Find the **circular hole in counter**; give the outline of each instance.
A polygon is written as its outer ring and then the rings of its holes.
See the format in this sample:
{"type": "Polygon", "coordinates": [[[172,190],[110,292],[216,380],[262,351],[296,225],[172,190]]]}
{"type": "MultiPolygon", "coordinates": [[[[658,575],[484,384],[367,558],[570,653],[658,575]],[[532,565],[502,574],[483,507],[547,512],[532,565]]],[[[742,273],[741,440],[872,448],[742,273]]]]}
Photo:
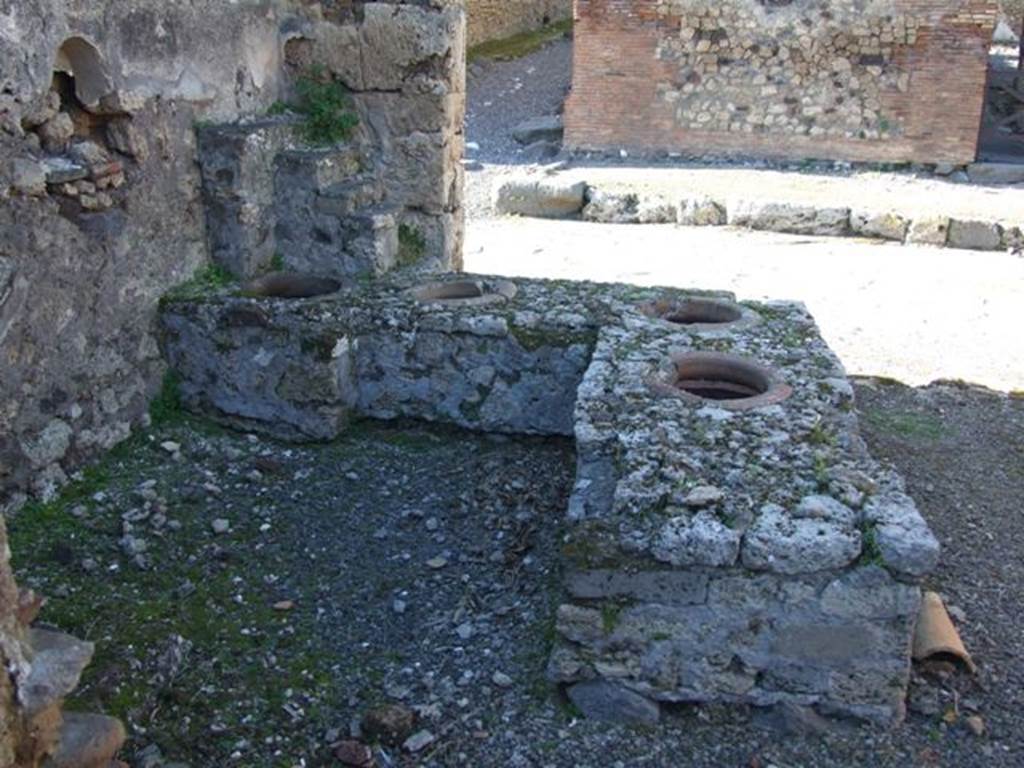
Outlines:
{"type": "Polygon", "coordinates": [[[736,303],[728,300],[697,297],[689,297],[676,300],[670,299],[663,299],[642,305],[640,309],[643,314],[674,325],[686,326],[692,330],[710,330],[726,327],[751,325],[757,321],[756,314],[736,303]]]}
{"type": "Polygon", "coordinates": [[[334,293],[341,289],[342,285],[340,281],[330,278],[290,272],[275,272],[254,279],[246,283],[242,289],[243,294],[255,297],[262,297],[294,299],[318,297],[334,293]]]}
{"type": "Polygon", "coordinates": [[[471,306],[505,302],[513,298],[517,292],[517,286],[509,280],[457,280],[428,283],[414,288],[409,292],[415,300],[422,304],[439,304],[449,306],[471,306]]]}
{"type": "Polygon", "coordinates": [[[724,353],[708,352],[690,352],[673,355],[670,379],[658,383],[657,389],[664,394],[672,394],[694,403],[712,403],[720,407],[740,410],[774,404],[783,401],[793,393],[776,372],[750,359],[724,353]]]}

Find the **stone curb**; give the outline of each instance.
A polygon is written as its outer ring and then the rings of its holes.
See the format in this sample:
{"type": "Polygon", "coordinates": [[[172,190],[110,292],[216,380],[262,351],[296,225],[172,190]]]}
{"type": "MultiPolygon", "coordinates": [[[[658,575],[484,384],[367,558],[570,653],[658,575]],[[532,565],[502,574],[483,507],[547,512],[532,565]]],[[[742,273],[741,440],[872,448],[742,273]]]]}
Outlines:
{"type": "MultiPolygon", "coordinates": [[[[682,226],[735,226],[754,230],[817,236],[867,238],[916,245],[926,245],[983,251],[1006,251],[1018,253],[1024,250],[1024,226],[1005,226],[999,222],[957,218],[940,214],[914,219],[893,211],[881,213],[843,206],[820,206],[795,203],[737,199],[723,200],[697,194],[676,199],[655,193],[605,190],[584,183],[585,190],[581,201],[577,195],[559,195],[557,211],[538,212],[534,199],[530,205],[517,206],[505,198],[497,208],[499,213],[549,217],[566,217],[578,215],[585,221],[600,223],[634,224],[673,223],[682,226]],[[566,205],[568,197],[573,197],[572,205],[566,205]]],[[[581,183],[568,185],[576,194],[581,183]]],[[[558,183],[546,179],[548,185],[558,183]]]]}
{"type": "Polygon", "coordinates": [[[698,195],[676,201],[660,195],[628,192],[609,192],[587,185],[585,206],[580,210],[583,220],[606,223],[674,223],[684,226],[728,225],[763,231],[820,236],[870,238],[917,245],[945,246],[970,250],[1020,252],[1024,247],[1024,229],[1020,226],[1005,226],[997,222],[957,218],[940,214],[914,219],[895,212],[870,212],[851,207],[816,206],[785,202],[757,201],[740,199],[724,200],[698,195]]]}

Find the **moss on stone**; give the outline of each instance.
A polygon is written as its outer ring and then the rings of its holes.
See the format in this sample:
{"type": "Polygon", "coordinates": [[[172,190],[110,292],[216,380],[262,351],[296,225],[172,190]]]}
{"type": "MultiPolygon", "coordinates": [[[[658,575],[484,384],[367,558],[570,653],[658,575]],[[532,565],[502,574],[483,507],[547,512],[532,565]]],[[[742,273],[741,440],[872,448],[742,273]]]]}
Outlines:
{"type": "Polygon", "coordinates": [[[601,612],[602,628],[606,635],[612,634],[619,624],[624,605],[613,602],[606,602],[601,605],[601,612]]]}
{"type": "Polygon", "coordinates": [[[184,413],[181,394],[181,378],[174,369],[168,369],[163,377],[161,389],[150,403],[149,412],[153,426],[161,426],[181,418],[184,413]]]}
{"type": "Polygon", "coordinates": [[[472,402],[468,400],[464,400],[459,406],[459,411],[462,416],[468,423],[475,424],[479,424],[481,419],[481,409],[483,404],[483,400],[479,400],[472,402]]]}
{"type": "Polygon", "coordinates": [[[333,358],[334,350],[338,342],[336,336],[325,334],[320,335],[303,337],[300,342],[300,348],[303,354],[309,355],[319,362],[330,362],[333,358]]]}
{"type": "Polygon", "coordinates": [[[422,233],[414,226],[404,223],[399,225],[398,236],[399,241],[398,262],[399,267],[411,267],[421,262],[426,254],[426,240],[422,233]]]}
{"type": "Polygon", "coordinates": [[[163,296],[160,301],[161,308],[172,302],[190,301],[214,295],[228,287],[237,284],[237,280],[231,273],[221,266],[215,263],[210,263],[198,269],[189,280],[174,287],[163,296]]]}
{"type": "Polygon", "coordinates": [[[532,352],[544,348],[567,348],[573,346],[582,345],[591,348],[596,344],[597,333],[594,329],[572,330],[563,328],[555,329],[527,328],[510,324],[509,331],[512,336],[524,350],[532,352]]]}
{"type": "Polygon", "coordinates": [[[539,30],[523,33],[498,40],[485,42],[471,48],[466,55],[469,62],[479,59],[509,60],[523,57],[564,36],[572,30],[572,20],[565,20],[546,26],[539,30]]]}
{"type": "Polygon", "coordinates": [[[871,523],[866,523],[861,527],[862,539],[862,545],[861,554],[857,564],[864,565],[884,565],[884,560],[877,539],[877,535],[876,526],[871,523]]]}

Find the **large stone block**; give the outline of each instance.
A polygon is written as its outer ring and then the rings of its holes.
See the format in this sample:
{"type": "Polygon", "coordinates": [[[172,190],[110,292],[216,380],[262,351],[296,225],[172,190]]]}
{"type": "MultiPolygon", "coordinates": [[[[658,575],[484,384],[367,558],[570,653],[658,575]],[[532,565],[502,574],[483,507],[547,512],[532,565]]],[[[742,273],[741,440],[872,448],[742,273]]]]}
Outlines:
{"type": "Polygon", "coordinates": [[[909,222],[903,217],[891,212],[882,214],[865,212],[853,212],[851,216],[851,229],[856,234],[869,237],[903,242],[907,235],[909,222]]]}
{"type": "Polygon", "coordinates": [[[730,225],[747,227],[757,230],[765,230],[796,234],[809,235],[842,236],[850,231],[850,210],[846,208],[821,208],[813,206],[753,201],[742,201],[730,205],[728,219],[730,225]]]}
{"type": "Polygon", "coordinates": [[[439,10],[417,5],[370,2],[363,5],[363,22],[361,26],[360,55],[362,62],[361,89],[382,91],[402,89],[409,86],[409,72],[416,71],[415,86],[426,92],[438,88],[448,88],[455,78],[453,70],[457,57],[449,55],[462,40],[464,33],[464,19],[461,9],[454,6],[439,10]]]}
{"type": "Polygon", "coordinates": [[[912,499],[902,493],[895,492],[873,497],[865,506],[864,519],[874,527],[874,534],[883,563],[895,572],[910,578],[920,577],[930,572],[937,566],[940,553],[940,544],[918,511],[912,499]]]}
{"type": "Polygon", "coordinates": [[[272,260],[277,246],[272,232],[276,222],[275,210],[275,161],[280,153],[293,142],[295,122],[287,119],[272,119],[244,125],[203,126],[198,131],[198,151],[202,176],[207,238],[211,256],[215,262],[239,277],[248,277],[256,274],[272,260]]]}
{"type": "Polygon", "coordinates": [[[686,226],[719,226],[727,223],[728,216],[724,205],[707,197],[701,197],[680,201],[677,217],[677,223],[686,226]]]}
{"type": "Polygon", "coordinates": [[[949,217],[927,217],[916,219],[910,224],[906,242],[913,244],[941,246],[945,246],[947,242],[950,224],[949,217]]]}
{"type": "Polygon", "coordinates": [[[999,250],[1002,246],[1002,229],[998,223],[972,220],[963,220],[953,219],[950,224],[947,243],[949,247],[976,250],[999,250]]]}
{"type": "Polygon", "coordinates": [[[462,143],[460,137],[442,132],[431,133],[415,132],[395,140],[390,154],[384,158],[384,181],[389,201],[395,204],[436,214],[449,213],[461,207],[461,163],[462,143]]]}
{"type": "Polygon", "coordinates": [[[970,181],[979,184],[991,184],[995,185],[1014,184],[1024,184],[1024,165],[1016,163],[993,163],[983,162],[969,164],[967,171],[970,181]]]}
{"type": "Polygon", "coordinates": [[[583,208],[582,215],[585,220],[603,223],[639,223],[643,224],[676,223],[678,214],[677,207],[659,195],[611,191],[589,188],[587,192],[587,205],[583,208]]]}
{"type": "Polygon", "coordinates": [[[718,313],[718,323],[670,323],[671,313],[643,312],[602,328],[576,402],[577,480],[569,507],[568,555],[591,565],[573,571],[566,584],[571,601],[559,611],[560,682],[605,680],[656,701],[728,701],[763,706],[786,704],[884,722],[900,719],[909,665],[909,643],[921,595],[914,581],[936,565],[937,545],[896,479],[864,454],[842,369],[801,306],[744,304],[761,322],[743,323],[744,312],[718,313]],[[677,600],[668,589],[644,589],[653,571],[661,583],[690,585],[677,600]],[[800,334],[800,352],[782,338],[800,334]],[[743,358],[723,357],[722,350],[742,351],[743,358]]]}
{"type": "Polygon", "coordinates": [[[623,599],[671,605],[676,604],[703,604],[707,599],[709,577],[704,573],[684,571],[649,571],[634,573],[610,569],[571,572],[566,578],[566,589],[572,597],[585,600],[604,599],[623,599]]]}
{"type": "Polygon", "coordinates": [[[577,708],[589,718],[618,724],[651,726],[658,722],[661,710],[657,704],[626,688],[605,681],[595,680],[575,684],[568,689],[568,695],[577,708]]]}
{"type": "Polygon", "coordinates": [[[330,439],[338,435],[356,398],[353,381],[353,340],[342,333],[332,333],[330,329],[296,328],[264,311],[254,300],[239,300],[223,305],[191,305],[168,302],[162,318],[165,335],[165,353],[170,364],[182,377],[181,394],[185,404],[222,422],[248,429],[253,429],[286,439],[330,439]]]}
{"type": "Polygon", "coordinates": [[[730,566],[736,562],[740,549],[740,533],[726,525],[710,512],[702,511],[695,514],[684,514],[673,517],[662,529],[652,551],[656,559],[678,566],[730,566]]]}
{"type": "Polygon", "coordinates": [[[861,552],[861,533],[854,526],[835,521],[803,518],[792,515],[777,505],[769,505],[762,509],[754,525],[748,530],[743,542],[743,565],[753,570],[765,570],[789,574],[803,573],[842,568],[854,560],[861,552]]]}
{"type": "Polygon", "coordinates": [[[529,216],[544,218],[566,218],[580,213],[584,206],[585,182],[569,182],[552,179],[515,178],[497,182],[493,195],[493,204],[496,213],[529,216]]]}

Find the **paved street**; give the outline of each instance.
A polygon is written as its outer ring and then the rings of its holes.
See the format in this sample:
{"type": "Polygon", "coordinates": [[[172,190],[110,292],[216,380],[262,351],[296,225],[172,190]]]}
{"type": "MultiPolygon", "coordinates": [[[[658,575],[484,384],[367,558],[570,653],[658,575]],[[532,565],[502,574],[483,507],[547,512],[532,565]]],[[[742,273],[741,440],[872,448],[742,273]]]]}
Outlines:
{"type": "Polygon", "coordinates": [[[472,220],[467,224],[466,271],[542,277],[583,279],[733,290],[741,299],[797,299],[806,303],[851,374],[887,376],[915,386],[943,378],[960,379],[1003,391],[1024,390],[1024,258],[1005,254],[883,244],[840,238],[815,238],[714,228],[679,228],[669,225],[607,225],[569,221],[506,218],[472,220]]]}

